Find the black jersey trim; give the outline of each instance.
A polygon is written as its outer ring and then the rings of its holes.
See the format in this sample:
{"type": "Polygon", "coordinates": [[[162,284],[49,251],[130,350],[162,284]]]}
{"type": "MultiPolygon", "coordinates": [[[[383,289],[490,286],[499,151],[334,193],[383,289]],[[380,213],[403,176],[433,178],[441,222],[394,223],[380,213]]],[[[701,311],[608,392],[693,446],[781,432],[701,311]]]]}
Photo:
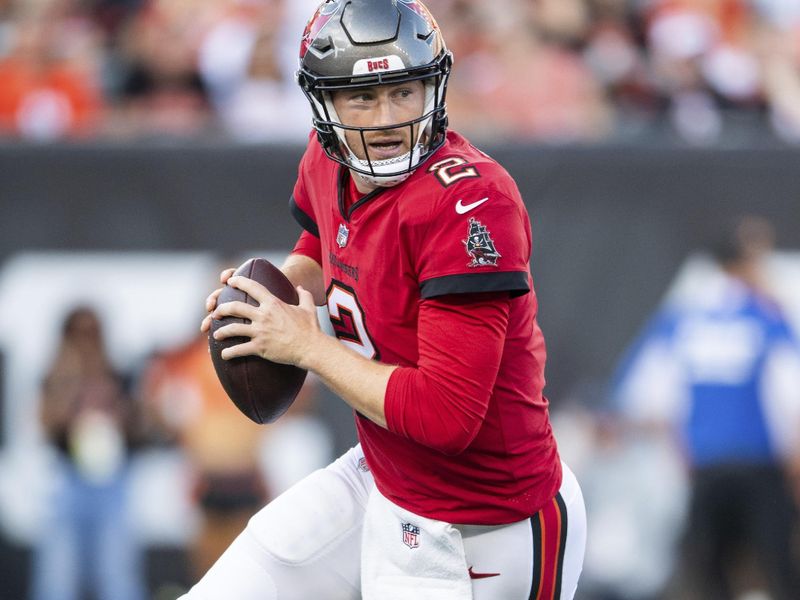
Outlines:
{"type": "Polygon", "coordinates": [[[434,278],[423,281],[420,285],[422,298],[430,298],[450,294],[507,291],[514,297],[522,296],[530,291],[528,272],[484,272],[480,273],[459,274],[434,278]]]}
{"type": "Polygon", "coordinates": [[[318,238],[320,238],[319,229],[315,221],[305,212],[300,208],[293,195],[289,202],[290,212],[294,218],[302,228],[318,238]]]}

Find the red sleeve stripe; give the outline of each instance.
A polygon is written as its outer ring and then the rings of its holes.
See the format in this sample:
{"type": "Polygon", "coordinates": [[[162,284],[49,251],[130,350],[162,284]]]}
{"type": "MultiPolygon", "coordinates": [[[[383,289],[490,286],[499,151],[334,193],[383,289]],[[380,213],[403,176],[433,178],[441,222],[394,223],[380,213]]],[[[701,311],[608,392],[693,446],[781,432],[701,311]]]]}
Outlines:
{"type": "Polygon", "coordinates": [[[566,507],[560,492],[541,510],[530,519],[532,530],[533,546],[533,573],[531,591],[528,600],[559,600],[561,595],[562,576],[567,530],[567,514],[566,507]]]}

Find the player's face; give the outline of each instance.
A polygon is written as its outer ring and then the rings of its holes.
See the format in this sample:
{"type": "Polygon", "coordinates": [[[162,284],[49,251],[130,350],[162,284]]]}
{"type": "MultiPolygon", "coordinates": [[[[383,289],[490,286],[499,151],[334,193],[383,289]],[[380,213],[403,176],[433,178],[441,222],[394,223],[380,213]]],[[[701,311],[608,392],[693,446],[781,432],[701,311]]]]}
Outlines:
{"type": "MultiPolygon", "coordinates": [[[[355,127],[386,127],[410,121],[421,117],[424,108],[425,88],[423,81],[413,81],[400,84],[375,86],[335,92],[332,99],[336,111],[342,124],[355,127]]],[[[409,152],[416,138],[418,124],[413,127],[406,126],[398,128],[364,132],[365,147],[358,131],[345,130],[345,137],[350,148],[359,159],[382,160],[391,159],[409,152]]]]}

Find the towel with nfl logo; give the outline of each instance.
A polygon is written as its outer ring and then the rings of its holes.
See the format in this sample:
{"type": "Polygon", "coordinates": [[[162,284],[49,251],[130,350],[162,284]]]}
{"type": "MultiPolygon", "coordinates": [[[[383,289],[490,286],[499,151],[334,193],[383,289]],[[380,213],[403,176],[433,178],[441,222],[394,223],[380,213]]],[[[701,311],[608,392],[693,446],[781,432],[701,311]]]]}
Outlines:
{"type": "Polygon", "coordinates": [[[392,503],[373,488],[369,500],[364,523],[362,549],[362,591],[364,600],[471,600],[472,591],[461,533],[449,523],[421,517],[392,503]]]}

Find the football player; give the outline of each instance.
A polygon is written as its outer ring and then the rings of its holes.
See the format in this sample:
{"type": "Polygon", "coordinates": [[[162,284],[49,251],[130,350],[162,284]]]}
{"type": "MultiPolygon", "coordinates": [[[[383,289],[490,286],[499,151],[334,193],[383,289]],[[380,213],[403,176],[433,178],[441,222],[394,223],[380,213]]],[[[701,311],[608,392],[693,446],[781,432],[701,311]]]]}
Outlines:
{"type": "Polygon", "coordinates": [[[438,26],[426,7],[414,0],[329,0],[320,6],[306,28],[301,45],[298,80],[312,107],[314,130],[301,163],[290,206],[303,231],[283,270],[301,294],[299,307],[283,304],[256,282],[224,272],[221,279],[259,301],[259,307],[233,302],[215,306],[220,289],[210,295],[202,330],[208,330],[212,317],[237,316],[250,321],[220,328],[215,337],[244,336],[250,340],[224,351],[223,358],[254,355],[310,370],[354,409],[360,443],[331,465],[311,475],[257,513],[221,559],[187,595],[186,599],[386,599],[399,598],[506,600],[573,598],[577,585],[585,546],[585,510],[575,475],[560,461],[543,394],[545,351],[530,272],[531,232],[528,215],[515,183],[503,168],[447,126],[445,95],[452,62],[438,26]],[[327,305],[336,338],[326,336],[319,327],[315,305],[327,305]]]}

